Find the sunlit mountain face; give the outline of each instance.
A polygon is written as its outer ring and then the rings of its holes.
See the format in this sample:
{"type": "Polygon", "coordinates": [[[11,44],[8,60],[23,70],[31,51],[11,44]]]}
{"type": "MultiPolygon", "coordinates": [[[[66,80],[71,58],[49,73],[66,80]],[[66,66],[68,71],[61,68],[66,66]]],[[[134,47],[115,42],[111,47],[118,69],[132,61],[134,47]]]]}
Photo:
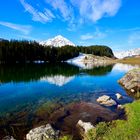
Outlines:
{"type": "Polygon", "coordinates": [[[68,45],[71,46],[75,46],[75,44],[71,42],[71,41],[64,37],[60,35],[59,35],[55,37],[47,40],[45,41],[41,41],[40,44],[44,46],[51,46],[56,47],[60,47],[68,45]]]}

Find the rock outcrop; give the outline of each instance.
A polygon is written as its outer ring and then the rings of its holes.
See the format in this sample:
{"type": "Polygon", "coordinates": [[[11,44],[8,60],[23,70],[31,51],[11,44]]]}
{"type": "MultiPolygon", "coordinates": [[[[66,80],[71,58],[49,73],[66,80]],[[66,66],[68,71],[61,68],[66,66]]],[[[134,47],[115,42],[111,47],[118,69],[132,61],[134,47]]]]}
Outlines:
{"type": "Polygon", "coordinates": [[[90,54],[88,54],[80,53],[79,56],[71,59],[67,60],[68,63],[72,64],[84,69],[93,69],[93,67],[106,66],[114,64],[115,62],[113,58],[111,58],[104,56],[98,56],[90,54]]]}
{"type": "Polygon", "coordinates": [[[100,97],[97,99],[97,102],[101,104],[101,105],[110,106],[117,105],[116,101],[111,98],[110,96],[104,95],[100,97]]]}
{"type": "Polygon", "coordinates": [[[125,75],[125,76],[118,81],[128,92],[132,93],[136,93],[140,92],[140,69],[135,69],[130,71],[125,75]]]}
{"type": "Polygon", "coordinates": [[[58,139],[59,131],[55,131],[50,124],[46,124],[48,125],[45,125],[35,128],[31,130],[30,131],[26,136],[26,140],[57,140],[58,139]]]}
{"type": "Polygon", "coordinates": [[[79,120],[77,124],[79,126],[83,129],[86,134],[90,129],[96,128],[89,122],[84,122],[81,120],[79,120]]]}

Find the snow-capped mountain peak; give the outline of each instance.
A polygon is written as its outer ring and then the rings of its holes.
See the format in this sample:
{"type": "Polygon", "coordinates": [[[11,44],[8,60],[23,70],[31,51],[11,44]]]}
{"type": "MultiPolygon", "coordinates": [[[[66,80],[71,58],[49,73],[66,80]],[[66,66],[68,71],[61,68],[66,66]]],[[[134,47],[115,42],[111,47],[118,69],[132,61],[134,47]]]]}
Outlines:
{"type": "Polygon", "coordinates": [[[71,42],[71,41],[64,37],[60,35],[59,35],[55,37],[47,40],[45,41],[40,42],[41,45],[48,46],[61,47],[66,45],[75,46],[75,44],[71,42]]]}
{"type": "Polygon", "coordinates": [[[122,58],[129,57],[133,56],[140,55],[140,48],[135,49],[126,51],[114,52],[114,55],[118,58],[122,58]]]}

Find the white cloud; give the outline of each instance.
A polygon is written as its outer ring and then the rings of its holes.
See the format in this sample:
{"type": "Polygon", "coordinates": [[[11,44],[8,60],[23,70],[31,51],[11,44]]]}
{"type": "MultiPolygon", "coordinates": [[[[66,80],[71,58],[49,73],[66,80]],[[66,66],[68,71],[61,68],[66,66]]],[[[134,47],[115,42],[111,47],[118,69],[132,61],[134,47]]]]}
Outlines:
{"type": "Polygon", "coordinates": [[[71,4],[72,2],[73,6],[77,6],[78,9],[81,17],[84,19],[88,19],[93,21],[94,22],[95,22],[99,20],[104,17],[109,16],[114,16],[118,11],[121,5],[121,0],[71,0],[71,4]]]}
{"type": "Polygon", "coordinates": [[[55,17],[52,12],[48,9],[44,8],[44,11],[42,12],[36,9],[25,1],[26,0],[20,0],[21,3],[27,12],[28,12],[32,15],[32,19],[35,21],[38,21],[44,23],[51,21],[54,17],[55,19],[55,17]]]}
{"type": "Polygon", "coordinates": [[[73,15],[73,10],[71,6],[67,4],[64,0],[52,0],[54,1],[50,0],[47,0],[45,1],[53,7],[53,9],[58,10],[61,14],[62,17],[66,20],[71,19],[73,15]]]}
{"type": "Polygon", "coordinates": [[[96,30],[93,34],[89,33],[87,33],[83,35],[81,35],[81,40],[85,40],[96,39],[100,39],[105,37],[106,35],[106,34],[101,32],[97,27],[96,30]]]}
{"type": "Polygon", "coordinates": [[[63,20],[68,21],[69,26],[72,27],[79,26],[79,24],[83,24],[85,21],[89,21],[96,22],[104,17],[106,17],[115,16],[121,6],[121,1],[123,0],[67,0],[69,1],[61,0],[45,0],[47,4],[48,9],[47,9],[44,7],[37,6],[39,7],[37,8],[35,8],[30,4],[25,1],[27,0],[20,0],[21,3],[26,10],[27,11],[32,15],[32,19],[35,21],[39,21],[43,23],[45,23],[49,21],[51,21],[55,18],[57,18],[60,20],[65,21],[63,20]],[[43,11],[38,10],[38,8],[43,9],[41,10],[43,11]]]}
{"type": "Polygon", "coordinates": [[[21,25],[8,22],[0,21],[0,25],[5,26],[12,29],[19,31],[25,34],[29,34],[32,28],[31,26],[27,25],[21,25]]]}

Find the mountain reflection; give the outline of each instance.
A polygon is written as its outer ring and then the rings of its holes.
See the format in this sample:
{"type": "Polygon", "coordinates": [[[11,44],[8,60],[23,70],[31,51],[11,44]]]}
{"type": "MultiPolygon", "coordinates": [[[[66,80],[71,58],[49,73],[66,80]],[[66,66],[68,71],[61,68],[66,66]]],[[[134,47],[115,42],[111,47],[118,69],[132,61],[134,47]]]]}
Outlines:
{"type": "Polygon", "coordinates": [[[55,84],[59,86],[61,86],[67,83],[73,79],[75,75],[77,75],[83,73],[89,75],[96,75],[100,76],[101,75],[105,75],[111,71],[113,67],[112,65],[110,66],[105,66],[95,67],[91,69],[80,69],[79,67],[65,63],[52,64],[46,63],[48,64],[24,64],[6,65],[0,65],[0,82],[3,83],[14,82],[14,83],[18,82],[22,82],[39,81],[46,81],[50,83],[55,84]]]}
{"type": "Polygon", "coordinates": [[[41,81],[47,82],[46,81],[50,83],[51,84],[53,84],[60,87],[68,83],[75,78],[75,76],[71,76],[67,77],[62,75],[56,75],[54,76],[47,76],[40,78],[40,82],[41,81]]]}

